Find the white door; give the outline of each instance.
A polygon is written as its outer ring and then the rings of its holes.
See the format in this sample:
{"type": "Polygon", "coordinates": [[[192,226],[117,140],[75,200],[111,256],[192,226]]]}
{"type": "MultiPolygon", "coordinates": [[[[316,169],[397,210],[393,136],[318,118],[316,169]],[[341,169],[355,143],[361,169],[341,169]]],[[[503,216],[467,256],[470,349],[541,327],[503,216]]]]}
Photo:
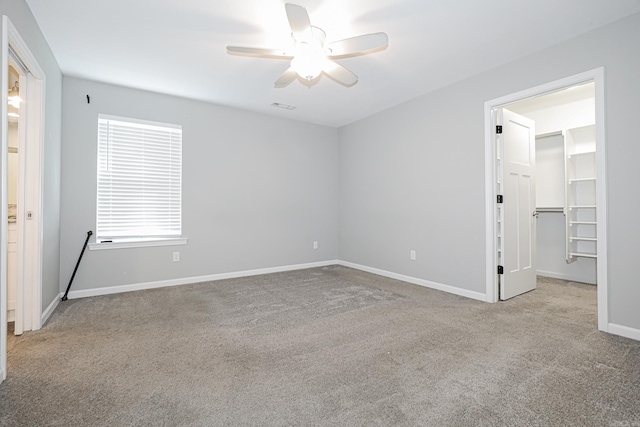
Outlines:
{"type": "Polygon", "coordinates": [[[536,237],[535,164],[535,122],[505,109],[498,109],[497,114],[497,123],[502,126],[502,133],[498,135],[498,142],[502,155],[502,169],[501,192],[503,196],[501,238],[503,243],[502,254],[503,273],[500,278],[500,299],[504,300],[532,290],[536,288],[536,237]]]}

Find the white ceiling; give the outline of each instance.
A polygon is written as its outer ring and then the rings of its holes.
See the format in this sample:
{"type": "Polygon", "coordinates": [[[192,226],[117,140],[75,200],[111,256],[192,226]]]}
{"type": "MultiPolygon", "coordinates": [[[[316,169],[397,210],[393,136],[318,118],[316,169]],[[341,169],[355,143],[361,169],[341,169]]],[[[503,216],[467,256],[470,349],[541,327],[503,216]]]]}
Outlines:
{"type": "Polygon", "coordinates": [[[289,67],[286,60],[242,57],[226,54],[226,45],[285,48],[292,46],[283,0],[26,0],[57,59],[64,75],[83,78],[173,95],[335,127],[341,126],[434,90],[640,11],[639,0],[289,0],[307,8],[312,24],[325,30],[328,42],[372,32],[387,32],[390,46],[381,52],[336,61],[359,75],[359,82],[348,89],[323,76],[311,89],[297,81],[282,89],[273,88],[273,82],[289,67]],[[292,111],[271,107],[273,101],[296,106],[292,111]]]}

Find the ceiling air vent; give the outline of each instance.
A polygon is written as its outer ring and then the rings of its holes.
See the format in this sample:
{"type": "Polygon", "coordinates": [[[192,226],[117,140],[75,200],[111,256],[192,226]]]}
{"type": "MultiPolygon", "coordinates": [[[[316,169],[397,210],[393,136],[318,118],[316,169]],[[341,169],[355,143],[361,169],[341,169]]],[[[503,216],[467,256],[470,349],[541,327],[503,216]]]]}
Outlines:
{"type": "Polygon", "coordinates": [[[275,102],[274,102],[270,105],[273,107],[281,108],[289,110],[293,110],[297,107],[296,106],[275,102]]]}

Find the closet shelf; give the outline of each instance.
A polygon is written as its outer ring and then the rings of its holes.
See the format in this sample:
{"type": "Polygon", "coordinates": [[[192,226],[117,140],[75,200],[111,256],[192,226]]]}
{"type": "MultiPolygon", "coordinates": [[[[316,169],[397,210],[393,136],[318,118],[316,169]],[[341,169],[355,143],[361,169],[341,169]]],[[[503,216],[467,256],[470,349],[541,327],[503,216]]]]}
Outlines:
{"type": "Polygon", "coordinates": [[[596,175],[595,124],[566,130],[564,151],[565,155],[565,195],[566,217],[565,237],[566,247],[566,262],[574,262],[579,256],[593,259],[597,258],[596,250],[597,242],[597,215],[595,187],[597,182],[596,175]]]}
{"type": "Polygon", "coordinates": [[[593,151],[589,151],[573,153],[567,155],[568,158],[570,158],[573,156],[591,155],[593,155],[596,153],[595,150],[593,151]]]}
{"type": "Polygon", "coordinates": [[[597,238],[593,237],[585,237],[571,236],[570,239],[570,241],[589,241],[596,242],[597,240],[597,238]]]}
{"type": "Polygon", "coordinates": [[[569,184],[571,184],[574,182],[584,182],[595,181],[596,179],[595,177],[592,177],[588,178],[572,178],[568,180],[569,184]]]}

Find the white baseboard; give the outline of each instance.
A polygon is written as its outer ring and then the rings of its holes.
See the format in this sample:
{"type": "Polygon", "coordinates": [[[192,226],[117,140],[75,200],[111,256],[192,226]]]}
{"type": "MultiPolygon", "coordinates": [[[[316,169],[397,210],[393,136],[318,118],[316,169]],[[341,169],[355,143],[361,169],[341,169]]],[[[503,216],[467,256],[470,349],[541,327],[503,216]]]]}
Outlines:
{"type": "Polygon", "coordinates": [[[82,290],[70,291],[68,295],[68,299],[73,299],[103,295],[128,292],[140,290],[151,289],[212,281],[251,276],[274,273],[298,270],[310,268],[321,267],[339,264],[337,260],[326,261],[293,265],[267,268],[216,274],[158,281],[116,286],[104,287],[82,290]]]}
{"type": "Polygon", "coordinates": [[[557,279],[589,284],[596,285],[596,281],[591,281],[575,276],[547,271],[541,270],[537,270],[537,275],[557,279]]]}
{"type": "Polygon", "coordinates": [[[486,302],[486,295],[482,293],[471,291],[448,285],[438,283],[404,275],[383,270],[353,263],[345,261],[338,261],[337,264],[344,266],[364,271],[378,275],[398,280],[433,289],[473,299],[486,302]]]}
{"type": "Polygon", "coordinates": [[[44,311],[41,315],[41,320],[40,325],[44,325],[49,318],[51,316],[58,305],[63,294],[64,293],[59,293],[44,311]]]}
{"type": "Polygon", "coordinates": [[[607,332],[613,334],[640,341],[640,329],[637,329],[629,327],[611,323],[609,323],[607,332]]]}
{"type": "MultiPolygon", "coordinates": [[[[421,286],[446,292],[481,301],[486,301],[485,294],[425,280],[340,260],[332,260],[319,262],[275,267],[233,272],[166,280],[133,284],[95,288],[83,290],[69,291],[68,299],[73,299],[151,289],[220,280],[297,270],[334,265],[340,265],[403,281],[421,286]]],[[[43,314],[43,324],[58,304],[60,298],[58,297],[43,314]]]]}

